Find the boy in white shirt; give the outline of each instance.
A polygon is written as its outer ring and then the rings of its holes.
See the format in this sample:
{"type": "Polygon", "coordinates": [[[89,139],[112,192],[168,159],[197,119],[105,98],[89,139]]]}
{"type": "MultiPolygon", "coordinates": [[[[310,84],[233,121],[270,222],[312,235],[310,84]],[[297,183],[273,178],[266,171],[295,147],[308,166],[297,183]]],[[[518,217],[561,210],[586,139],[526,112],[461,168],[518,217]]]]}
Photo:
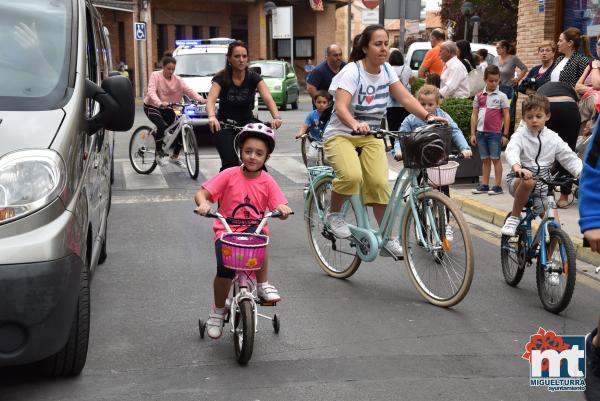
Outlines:
{"type": "Polygon", "coordinates": [[[552,165],[556,160],[576,178],[580,175],[582,168],[582,161],[556,133],[544,126],[550,117],[550,103],[546,97],[538,94],[532,94],[522,103],[523,124],[516,130],[509,142],[505,152],[506,159],[511,167],[511,172],[506,177],[510,194],[514,196],[513,208],[511,215],[506,221],[501,231],[503,235],[514,236],[520,221],[521,212],[533,191],[534,199],[534,212],[543,214],[545,199],[548,193],[548,187],[540,182],[536,182],[534,175],[549,178],[552,165]]]}

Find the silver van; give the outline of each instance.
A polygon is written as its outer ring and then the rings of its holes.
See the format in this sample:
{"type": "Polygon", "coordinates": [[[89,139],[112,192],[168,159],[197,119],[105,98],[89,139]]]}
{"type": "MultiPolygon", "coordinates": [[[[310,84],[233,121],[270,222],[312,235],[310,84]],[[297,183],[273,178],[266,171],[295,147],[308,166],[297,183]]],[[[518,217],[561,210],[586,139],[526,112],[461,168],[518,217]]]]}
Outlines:
{"type": "Polygon", "coordinates": [[[89,272],[106,258],[106,231],[111,199],[111,181],[113,132],[131,129],[134,115],[134,99],[131,82],[123,76],[111,76],[110,49],[100,17],[89,0],[1,0],[0,5],[0,155],[0,367],[40,361],[44,372],[56,376],[79,375],[85,364],[88,344],[90,315],[89,272]]]}

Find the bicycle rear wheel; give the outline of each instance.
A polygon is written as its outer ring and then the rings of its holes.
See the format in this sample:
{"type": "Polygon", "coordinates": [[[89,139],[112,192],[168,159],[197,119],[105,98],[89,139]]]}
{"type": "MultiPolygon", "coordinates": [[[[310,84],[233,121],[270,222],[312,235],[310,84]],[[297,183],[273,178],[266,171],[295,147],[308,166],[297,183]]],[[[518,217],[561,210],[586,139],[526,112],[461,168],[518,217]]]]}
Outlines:
{"type": "Polygon", "coordinates": [[[546,248],[549,253],[552,248],[552,254],[547,256],[547,263],[549,268],[545,269],[540,263],[539,256],[536,268],[536,282],[540,299],[545,309],[553,313],[559,313],[567,307],[572,297],[576,281],[576,255],[574,247],[569,237],[564,231],[554,228],[549,229],[550,242],[546,248]]]}
{"type": "MultiPolygon", "coordinates": [[[[309,245],[319,265],[325,273],[336,278],[347,278],[353,275],[360,265],[361,261],[356,250],[356,245],[352,238],[346,239],[336,238],[325,225],[325,216],[329,210],[329,203],[331,198],[332,178],[328,177],[319,181],[315,188],[314,193],[310,192],[306,201],[308,205],[307,215],[305,216],[309,245]]],[[[356,225],[356,213],[348,201],[344,206],[344,220],[348,223],[356,225]]]]}
{"type": "Polygon", "coordinates": [[[416,289],[427,301],[437,306],[448,307],[455,305],[461,301],[467,294],[473,278],[474,272],[473,248],[468,227],[461,212],[448,197],[436,191],[430,191],[419,194],[416,200],[417,214],[420,222],[416,223],[414,214],[409,209],[404,215],[402,226],[402,241],[404,252],[404,259],[407,270],[416,289]],[[417,236],[417,231],[421,227],[424,234],[424,244],[417,236]]]}
{"type": "Polygon", "coordinates": [[[252,356],[253,351],[255,328],[255,324],[252,305],[250,299],[243,299],[239,304],[234,323],[234,345],[236,357],[239,364],[246,365],[252,356]]]}
{"type": "Polygon", "coordinates": [[[310,142],[307,135],[306,135],[301,138],[301,151],[303,162],[306,168],[307,166],[308,168],[308,155],[310,144],[310,142]]]}
{"type": "Polygon", "coordinates": [[[517,228],[516,236],[510,237],[502,234],[501,243],[501,262],[503,275],[507,284],[514,287],[518,285],[523,276],[525,268],[525,259],[528,249],[527,232],[522,226],[517,228]]]}
{"type": "Polygon", "coordinates": [[[185,155],[187,171],[192,179],[197,179],[199,172],[199,162],[198,147],[194,132],[192,127],[188,125],[184,125],[182,129],[182,134],[185,141],[186,147],[185,155]]]}
{"type": "Polygon", "coordinates": [[[156,153],[155,130],[147,126],[141,126],[135,130],[131,137],[129,145],[129,156],[132,167],[137,172],[141,174],[150,174],[155,168],[157,164],[156,153]]]}

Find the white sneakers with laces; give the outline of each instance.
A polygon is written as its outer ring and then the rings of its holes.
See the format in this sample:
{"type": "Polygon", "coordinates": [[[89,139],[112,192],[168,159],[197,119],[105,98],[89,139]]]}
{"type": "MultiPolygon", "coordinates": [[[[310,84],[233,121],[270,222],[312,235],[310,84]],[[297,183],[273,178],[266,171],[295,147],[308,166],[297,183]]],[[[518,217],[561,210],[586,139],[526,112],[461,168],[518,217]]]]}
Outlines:
{"type": "Polygon", "coordinates": [[[340,213],[328,213],[326,217],[326,225],[329,226],[331,232],[338,238],[344,239],[350,237],[351,233],[347,223],[344,220],[340,213]]]}
{"type": "Polygon", "coordinates": [[[391,254],[396,257],[399,258],[403,257],[403,252],[402,247],[399,242],[398,238],[388,239],[387,242],[383,245],[383,249],[379,252],[381,256],[389,256],[389,254],[391,254]]]}
{"type": "Polygon", "coordinates": [[[178,158],[169,158],[169,161],[173,164],[181,168],[185,168],[186,166],[185,162],[181,160],[178,158]]]}
{"type": "Polygon", "coordinates": [[[507,219],[504,224],[504,225],[501,230],[502,235],[511,236],[515,236],[517,228],[518,228],[520,222],[520,218],[515,216],[510,215],[507,219]]]}

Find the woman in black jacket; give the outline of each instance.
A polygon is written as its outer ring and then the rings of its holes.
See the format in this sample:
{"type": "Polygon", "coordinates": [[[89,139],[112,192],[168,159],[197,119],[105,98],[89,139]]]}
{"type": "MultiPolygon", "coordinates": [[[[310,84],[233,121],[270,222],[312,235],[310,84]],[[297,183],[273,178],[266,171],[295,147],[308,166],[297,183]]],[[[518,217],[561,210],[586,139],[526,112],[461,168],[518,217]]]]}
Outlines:
{"type": "Polygon", "coordinates": [[[550,41],[544,41],[538,47],[538,53],[541,63],[540,65],[537,65],[530,69],[528,74],[521,82],[518,88],[519,92],[527,94],[534,93],[537,89],[550,80],[551,73],[553,69],[556,50],[556,45],[550,41]]]}
{"type": "Polygon", "coordinates": [[[551,77],[551,82],[565,82],[574,88],[576,84],[588,65],[592,60],[589,43],[589,39],[586,35],[581,35],[581,31],[578,28],[570,27],[560,34],[557,44],[558,50],[562,55],[555,61],[551,77]],[[584,54],[577,52],[581,46],[584,54]]]}

